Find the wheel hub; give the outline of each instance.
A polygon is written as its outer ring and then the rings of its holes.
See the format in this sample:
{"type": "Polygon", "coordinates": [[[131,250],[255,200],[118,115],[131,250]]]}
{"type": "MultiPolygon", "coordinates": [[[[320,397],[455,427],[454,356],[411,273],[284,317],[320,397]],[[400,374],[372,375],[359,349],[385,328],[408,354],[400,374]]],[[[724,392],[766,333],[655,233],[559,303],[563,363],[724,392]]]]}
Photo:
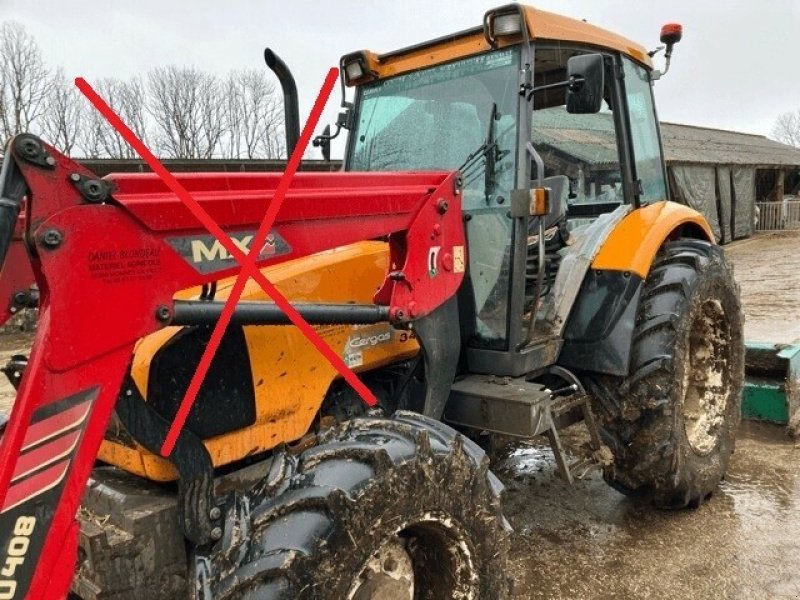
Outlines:
{"type": "Polygon", "coordinates": [[[720,431],[724,424],[728,397],[727,375],[729,354],[725,314],[720,302],[716,300],[709,300],[703,303],[692,321],[689,344],[689,354],[683,377],[683,407],[685,431],[689,442],[694,451],[700,454],[707,454],[714,449],[719,438],[720,431]]]}
{"type": "Polygon", "coordinates": [[[367,562],[359,576],[349,596],[349,600],[413,600],[414,594],[414,571],[412,559],[406,548],[404,540],[395,535],[383,545],[367,562]]]}

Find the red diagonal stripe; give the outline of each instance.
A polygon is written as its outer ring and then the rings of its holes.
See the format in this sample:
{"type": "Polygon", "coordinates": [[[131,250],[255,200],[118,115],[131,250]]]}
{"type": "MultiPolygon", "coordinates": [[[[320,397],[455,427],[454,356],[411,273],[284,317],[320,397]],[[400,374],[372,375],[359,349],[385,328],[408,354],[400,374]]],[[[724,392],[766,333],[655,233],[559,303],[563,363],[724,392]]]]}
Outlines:
{"type": "Polygon", "coordinates": [[[56,486],[65,476],[70,460],[66,459],[40,472],[9,487],[1,513],[4,512],[56,486]]]}
{"type": "Polygon", "coordinates": [[[23,451],[35,445],[45,441],[67,430],[77,426],[84,421],[89,411],[91,402],[87,400],[75,406],[33,424],[28,427],[21,449],[23,451]]]}
{"type": "Polygon", "coordinates": [[[15,470],[12,476],[12,482],[57,460],[66,456],[72,452],[82,432],[82,428],[56,438],[52,441],[41,445],[34,449],[22,454],[15,465],[15,470]]]}
{"type": "Polygon", "coordinates": [[[166,456],[170,454],[191,408],[229,321],[248,275],[254,278],[277,305],[282,308],[290,319],[371,407],[378,402],[373,394],[344,362],[300,315],[255,266],[258,255],[276,215],[323,109],[337,78],[337,69],[331,69],[318,96],[310,117],[294,150],[281,180],[260,227],[249,256],[245,255],[177,180],[82,78],[75,79],[77,86],[110,123],[150,166],[173,192],[181,199],[195,216],[220,242],[242,266],[236,282],[199,364],[162,448],[162,454],[166,456]]]}

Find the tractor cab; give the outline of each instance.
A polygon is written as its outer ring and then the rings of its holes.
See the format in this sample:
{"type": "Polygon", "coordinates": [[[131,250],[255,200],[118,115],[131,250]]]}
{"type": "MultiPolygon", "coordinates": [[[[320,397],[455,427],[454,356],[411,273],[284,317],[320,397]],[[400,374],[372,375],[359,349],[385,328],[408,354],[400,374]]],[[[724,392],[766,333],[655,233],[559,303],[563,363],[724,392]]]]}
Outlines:
{"type": "Polygon", "coordinates": [[[397,171],[460,170],[463,178],[463,201],[469,252],[468,284],[461,294],[462,331],[470,371],[517,376],[551,364],[560,351],[562,335],[546,307],[559,299],[552,297],[563,248],[575,242],[600,215],[667,199],[666,180],[651,87],[652,62],[642,47],[604,30],[531,8],[511,5],[487,12],[483,27],[380,56],[364,50],[341,58],[344,83],[356,87],[355,101],[344,120],[351,128],[345,160],[346,171],[397,171]],[[547,190],[539,209],[533,209],[536,189],[547,190]]]}

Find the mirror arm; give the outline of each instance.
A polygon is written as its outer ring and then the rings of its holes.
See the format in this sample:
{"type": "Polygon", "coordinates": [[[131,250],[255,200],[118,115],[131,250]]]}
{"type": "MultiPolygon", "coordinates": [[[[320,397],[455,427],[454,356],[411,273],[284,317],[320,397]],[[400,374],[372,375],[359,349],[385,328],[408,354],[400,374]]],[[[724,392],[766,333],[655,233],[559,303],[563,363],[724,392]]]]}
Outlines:
{"type": "Polygon", "coordinates": [[[573,91],[577,91],[583,86],[585,79],[581,77],[572,76],[570,79],[555,83],[538,86],[531,89],[528,93],[526,98],[529,102],[533,96],[537,92],[568,87],[573,91]]]}
{"type": "Polygon", "coordinates": [[[340,133],[342,128],[341,124],[336,123],[336,129],[333,134],[322,134],[318,135],[313,139],[312,144],[313,147],[319,147],[325,143],[329,142],[337,137],[340,133]]]}

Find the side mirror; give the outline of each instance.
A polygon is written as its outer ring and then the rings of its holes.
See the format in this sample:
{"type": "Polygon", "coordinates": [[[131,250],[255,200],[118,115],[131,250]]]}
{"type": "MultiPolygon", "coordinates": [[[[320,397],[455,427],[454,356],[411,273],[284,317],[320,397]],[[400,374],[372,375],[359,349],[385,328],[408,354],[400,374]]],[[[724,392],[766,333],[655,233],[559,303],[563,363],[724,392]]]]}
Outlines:
{"type": "Polygon", "coordinates": [[[331,141],[331,129],[330,125],[326,125],[323,131],[323,139],[320,144],[321,151],[323,158],[326,162],[330,162],[331,146],[330,139],[331,141]]]}
{"type": "Polygon", "coordinates": [[[588,54],[569,57],[567,64],[567,70],[569,85],[567,90],[566,105],[567,112],[573,114],[590,114],[599,112],[602,107],[604,83],[604,60],[602,54],[588,54]]]}

